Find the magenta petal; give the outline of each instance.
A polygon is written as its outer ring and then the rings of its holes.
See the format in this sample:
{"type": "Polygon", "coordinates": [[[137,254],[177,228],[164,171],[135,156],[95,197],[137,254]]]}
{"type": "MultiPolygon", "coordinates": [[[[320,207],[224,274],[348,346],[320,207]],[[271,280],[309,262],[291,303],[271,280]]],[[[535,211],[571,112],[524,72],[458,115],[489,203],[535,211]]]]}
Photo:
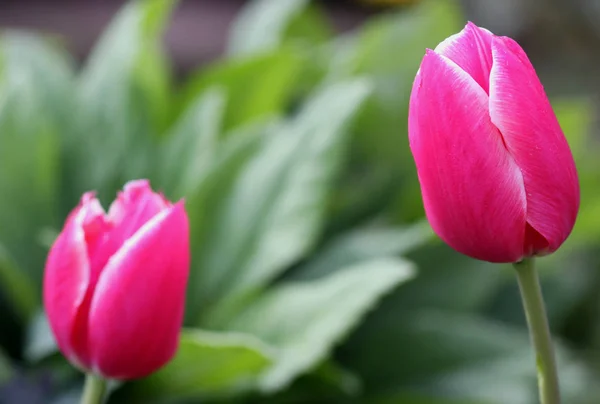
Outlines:
{"type": "Polygon", "coordinates": [[[94,273],[102,269],[106,264],[108,260],[122,245],[131,236],[143,225],[153,217],[168,207],[172,205],[159,194],[153,192],[148,180],[138,180],[128,182],[124,187],[124,191],[119,193],[116,200],[111,205],[107,216],[107,220],[111,227],[110,231],[105,231],[100,245],[95,250],[91,264],[94,273]]]}
{"type": "Polygon", "coordinates": [[[50,250],[45,267],[43,291],[43,296],[45,311],[58,346],[63,353],[69,360],[86,368],[89,363],[84,363],[87,356],[85,345],[73,344],[73,340],[78,332],[77,319],[90,282],[90,269],[84,232],[81,223],[85,215],[85,210],[81,206],[73,212],[50,250]]]}
{"type": "Polygon", "coordinates": [[[183,317],[186,284],[189,270],[189,232],[187,219],[182,201],[158,214],[142,227],[110,258],[98,281],[91,305],[89,321],[89,339],[94,370],[106,376],[118,379],[128,379],[142,377],[156,370],[170,359],[176,351],[179,333],[183,317]]]}
{"type": "Polygon", "coordinates": [[[488,96],[471,77],[450,60],[429,50],[424,58],[412,90],[409,113],[409,141],[417,167],[427,217],[436,233],[454,249],[472,257],[493,262],[514,262],[522,258],[525,227],[525,194],[520,170],[504,147],[500,133],[491,123],[488,113],[488,96]]]}
{"type": "Polygon", "coordinates": [[[435,48],[435,52],[446,57],[455,63],[466,72],[484,89],[486,93],[489,92],[489,78],[492,65],[492,57],[491,42],[494,35],[487,30],[476,26],[475,24],[469,22],[462,31],[446,39],[435,48]]]}
{"type": "Polygon", "coordinates": [[[140,227],[154,216],[171,205],[159,194],[153,192],[151,188],[148,180],[137,180],[127,183],[124,187],[124,191],[119,193],[116,199],[110,207],[107,218],[115,225],[109,237],[123,241],[136,232],[140,227]]]}
{"type": "Polygon", "coordinates": [[[133,180],[124,185],[123,191],[118,193],[117,199],[111,204],[108,215],[110,219],[115,225],[121,223],[126,216],[128,221],[132,220],[131,215],[135,215],[138,222],[142,221],[143,217],[148,218],[170,205],[160,194],[154,193],[148,180],[133,180]],[[141,204],[143,209],[139,208],[141,204]]]}
{"type": "MultiPolygon", "coordinates": [[[[520,168],[523,176],[527,197],[527,222],[548,241],[547,251],[536,252],[551,252],[557,249],[567,237],[571,231],[575,221],[579,205],[579,188],[575,164],[568,145],[542,86],[533,67],[521,47],[512,39],[504,37],[495,37],[492,42],[493,66],[490,78],[490,114],[492,121],[502,133],[507,147],[520,168]]],[[[539,243],[533,240],[525,244],[525,250],[539,248],[539,243]]]]}

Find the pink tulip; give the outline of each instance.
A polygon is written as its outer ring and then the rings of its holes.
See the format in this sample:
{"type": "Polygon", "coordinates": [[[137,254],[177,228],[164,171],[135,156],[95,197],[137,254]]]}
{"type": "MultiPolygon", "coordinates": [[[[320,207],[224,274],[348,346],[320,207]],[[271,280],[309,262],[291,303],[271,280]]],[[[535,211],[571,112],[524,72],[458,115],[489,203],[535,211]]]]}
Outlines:
{"type": "Polygon", "coordinates": [[[409,142],[416,163],[426,214],[434,231],[455,250],[478,259],[494,262],[516,262],[526,257],[551,253],[563,243],[573,228],[579,206],[579,188],[576,168],[569,147],[533,67],[521,47],[513,39],[497,36],[469,22],[461,32],[446,39],[433,50],[427,50],[415,79],[410,100],[409,117],[409,142]]]}
{"type": "Polygon", "coordinates": [[[124,380],[146,376],[164,365],[173,357],[178,345],[178,338],[183,319],[185,292],[189,269],[189,246],[188,221],[183,202],[173,204],[151,190],[148,181],[140,180],[127,183],[106,214],[92,192],[84,194],[78,207],[71,212],[63,229],[51,249],[46,263],[44,283],[44,304],[51,328],[61,352],[76,366],[108,378],[124,380]]]}

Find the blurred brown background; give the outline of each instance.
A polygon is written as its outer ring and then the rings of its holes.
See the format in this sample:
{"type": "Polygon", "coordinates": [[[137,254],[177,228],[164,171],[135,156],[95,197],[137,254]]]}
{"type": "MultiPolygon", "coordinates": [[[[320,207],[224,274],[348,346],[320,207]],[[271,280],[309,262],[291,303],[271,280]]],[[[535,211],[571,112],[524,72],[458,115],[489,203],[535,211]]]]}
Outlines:
{"type": "MultiPolygon", "coordinates": [[[[0,27],[5,28],[38,30],[63,37],[72,53],[83,59],[110,20],[124,2],[113,0],[54,0],[50,1],[38,0],[0,0],[2,10],[0,14],[0,27]]],[[[225,48],[227,32],[230,24],[245,2],[244,0],[186,0],[180,2],[173,16],[166,38],[166,44],[169,52],[176,64],[175,68],[180,72],[186,72],[199,65],[213,60],[219,56],[225,48]]],[[[349,30],[360,24],[369,14],[382,8],[362,4],[352,1],[321,1],[331,20],[339,31],[349,30]]]]}
{"type": "MultiPolygon", "coordinates": [[[[600,80],[597,67],[600,61],[600,0],[461,0],[467,18],[497,33],[514,37],[525,47],[551,93],[596,92],[600,89],[600,80]]],[[[34,29],[58,35],[65,40],[70,50],[80,58],[85,56],[102,30],[123,2],[114,0],[1,0],[0,28],[34,29]]],[[[229,25],[245,0],[185,0],[179,4],[166,37],[166,42],[169,52],[175,61],[177,71],[183,73],[194,67],[217,58],[224,49],[226,36],[229,25]]],[[[396,2],[402,7],[411,1],[393,0],[382,1],[370,0],[319,0],[338,31],[351,30],[373,13],[382,12],[387,7],[379,4],[396,2]]]]}

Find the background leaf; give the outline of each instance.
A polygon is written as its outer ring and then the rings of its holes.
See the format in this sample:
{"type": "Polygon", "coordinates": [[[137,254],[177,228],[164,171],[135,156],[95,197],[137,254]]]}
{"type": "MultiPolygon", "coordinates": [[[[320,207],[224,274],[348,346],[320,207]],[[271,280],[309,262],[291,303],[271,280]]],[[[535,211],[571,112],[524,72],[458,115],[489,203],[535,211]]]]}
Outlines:
{"type": "Polygon", "coordinates": [[[167,403],[179,399],[204,398],[230,394],[252,388],[261,372],[271,364],[270,349],[251,335],[218,333],[198,330],[186,330],[182,334],[178,351],[175,357],[166,367],[146,378],[128,385],[116,394],[111,402],[130,402],[131,395],[135,395],[136,399],[149,403],[167,403]]]}
{"type": "Polygon", "coordinates": [[[236,311],[241,301],[270,281],[289,265],[306,253],[317,237],[328,193],[329,185],[338,171],[346,144],[344,128],[348,123],[368,92],[368,85],[363,81],[354,81],[333,86],[320,91],[295,118],[269,136],[262,149],[250,160],[234,183],[229,195],[223,198],[224,204],[213,212],[216,217],[211,238],[207,240],[198,256],[201,261],[198,284],[203,289],[199,294],[205,301],[203,307],[208,307],[227,295],[227,302],[221,302],[220,313],[211,313],[209,323],[214,326],[236,311]]]}
{"type": "Polygon", "coordinates": [[[213,213],[219,210],[241,172],[263,143],[265,132],[269,132],[276,122],[266,121],[234,131],[217,145],[211,158],[211,163],[201,175],[195,179],[195,183],[190,185],[186,198],[186,205],[191,226],[191,239],[192,249],[195,245],[197,253],[192,255],[192,261],[187,295],[188,301],[186,313],[187,323],[193,325],[198,325],[201,311],[206,309],[205,302],[203,276],[202,272],[204,260],[203,250],[211,241],[221,218],[213,213]]]}
{"type": "Polygon", "coordinates": [[[38,312],[33,319],[29,322],[29,326],[27,332],[27,337],[24,352],[24,357],[31,362],[37,362],[57,352],[58,348],[51,331],[46,315],[42,312],[38,312]]]}
{"type": "Polygon", "coordinates": [[[295,82],[298,75],[303,66],[303,59],[290,49],[282,49],[274,52],[249,57],[242,59],[234,59],[218,63],[193,75],[185,86],[182,93],[182,109],[188,108],[197,97],[210,88],[219,88],[226,94],[227,104],[222,124],[224,133],[241,125],[248,124],[253,121],[279,115],[285,111],[295,90],[295,82]]]}
{"type": "Polygon", "coordinates": [[[418,247],[423,246],[434,237],[432,231],[427,222],[422,222],[417,224],[403,228],[384,228],[375,226],[359,229],[342,235],[333,240],[320,251],[316,253],[310,261],[293,272],[292,279],[315,279],[329,274],[341,268],[380,257],[402,256],[418,247]]]}
{"type": "Polygon", "coordinates": [[[214,89],[205,92],[185,112],[171,130],[165,139],[162,151],[163,154],[157,175],[159,179],[158,183],[167,195],[179,198],[194,191],[200,178],[204,177],[215,160],[221,132],[221,128],[226,100],[222,91],[214,89]]]}
{"type": "Polygon", "coordinates": [[[408,263],[397,260],[374,260],[346,268],[320,281],[314,281],[282,283],[263,295],[244,310],[231,322],[227,325],[227,329],[250,333],[258,336],[279,349],[275,366],[266,373],[261,384],[262,388],[267,391],[282,389],[299,374],[311,369],[327,357],[327,353],[335,343],[339,343],[369,309],[373,308],[381,296],[412,277],[414,273],[412,267],[408,263]]]}
{"type": "Polygon", "coordinates": [[[372,94],[354,122],[354,138],[351,163],[340,186],[335,212],[335,229],[347,228],[365,217],[386,211],[396,222],[404,223],[413,221],[423,216],[416,171],[408,145],[407,124],[409,95],[415,75],[426,48],[433,48],[444,39],[460,30],[463,24],[455,1],[421,1],[416,6],[400,12],[384,14],[369,20],[355,33],[338,39],[325,50],[330,59],[327,80],[334,80],[351,75],[367,75],[374,80],[372,94]]]}
{"type": "Polygon", "coordinates": [[[74,149],[69,152],[76,159],[72,162],[70,173],[75,177],[70,180],[79,184],[76,195],[88,189],[97,189],[103,198],[112,197],[124,180],[147,175],[150,169],[149,162],[144,156],[154,153],[151,140],[159,135],[170,119],[169,74],[159,39],[173,4],[174,0],[148,0],[129,2],[111,23],[94,49],[79,79],[78,100],[80,118],[77,129],[72,139],[74,149]]]}
{"type": "Polygon", "coordinates": [[[303,10],[305,10],[309,2],[308,0],[291,0],[287,1],[267,0],[258,0],[249,3],[237,17],[231,30],[228,47],[229,54],[241,54],[258,53],[271,50],[279,46],[284,39],[286,30],[296,16],[300,15],[303,10]]]}
{"type": "Polygon", "coordinates": [[[10,307],[23,323],[27,323],[34,315],[41,302],[34,284],[29,276],[19,268],[15,264],[4,247],[0,244],[0,287],[2,294],[8,301],[10,307]]]}
{"type": "Polygon", "coordinates": [[[45,250],[39,241],[39,236],[44,228],[58,226],[60,170],[61,134],[68,130],[67,116],[69,112],[72,92],[72,71],[69,59],[47,42],[35,36],[15,33],[1,36],[0,43],[0,187],[2,205],[0,211],[0,242],[5,246],[17,267],[26,272],[34,283],[35,291],[39,291],[45,250]]]}

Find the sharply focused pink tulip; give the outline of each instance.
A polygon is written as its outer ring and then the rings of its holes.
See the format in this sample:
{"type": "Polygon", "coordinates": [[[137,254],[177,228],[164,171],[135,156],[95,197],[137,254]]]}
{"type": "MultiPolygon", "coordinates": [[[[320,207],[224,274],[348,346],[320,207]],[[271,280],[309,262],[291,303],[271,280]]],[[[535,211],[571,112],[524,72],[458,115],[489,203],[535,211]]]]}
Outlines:
{"type": "Polygon", "coordinates": [[[497,36],[469,22],[461,32],[446,39],[433,50],[427,50],[415,79],[410,100],[409,119],[409,142],[416,163],[426,214],[433,229],[445,242],[458,251],[474,258],[494,262],[516,262],[526,257],[551,253],[563,243],[573,228],[579,206],[579,185],[575,166],[571,152],[542,86],[528,58],[520,46],[510,38],[497,36]]]}
{"type": "Polygon", "coordinates": [[[46,263],[44,283],[44,303],[49,322],[60,350],[76,366],[104,377],[124,380],[146,376],[167,363],[175,353],[183,320],[185,292],[189,269],[189,238],[188,221],[183,202],[172,204],[160,195],[152,191],[147,180],[129,182],[106,213],[92,192],[84,194],[80,203],[69,216],[63,229],[51,249],[46,263]]]}

